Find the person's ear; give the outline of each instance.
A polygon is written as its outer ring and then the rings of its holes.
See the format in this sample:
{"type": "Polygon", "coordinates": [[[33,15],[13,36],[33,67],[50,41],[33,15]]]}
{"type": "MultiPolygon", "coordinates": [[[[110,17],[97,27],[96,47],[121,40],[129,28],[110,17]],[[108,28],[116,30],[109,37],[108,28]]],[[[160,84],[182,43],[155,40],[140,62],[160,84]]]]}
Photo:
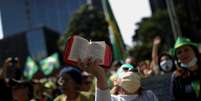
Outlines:
{"type": "Polygon", "coordinates": [[[63,86],[64,82],[63,77],[59,77],[57,81],[57,83],[61,86],[63,86]]]}

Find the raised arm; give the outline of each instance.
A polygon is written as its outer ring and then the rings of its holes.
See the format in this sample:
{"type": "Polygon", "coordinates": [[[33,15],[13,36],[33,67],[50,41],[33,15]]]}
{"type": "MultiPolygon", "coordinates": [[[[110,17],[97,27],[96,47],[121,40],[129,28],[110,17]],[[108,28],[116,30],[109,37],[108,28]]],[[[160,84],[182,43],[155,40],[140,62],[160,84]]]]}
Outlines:
{"type": "Polygon", "coordinates": [[[9,63],[11,60],[11,58],[7,58],[4,62],[3,66],[0,71],[0,79],[5,79],[7,74],[7,68],[9,64],[9,63]]]}
{"type": "Polygon", "coordinates": [[[152,58],[151,65],[150,65],[156,75],[157,74],[159,73],[159,69],[156,65],[158,64],[158,48],[161,41],[160,37],[158,36],[156,36],[153,41],[152,54],[152,58]]]}
{"type": "Polygon", "coordinates": [[[111,101],[111,97],[107,83],[106,78],[105,72],[103,68],[98,65],[99,63],[99,61],[98,60],[92,61],[92,59],[87,59],[82,62],[79,58],[79,60],[78,67],[83,70],[87,72],[92,74],[93,75],[97,78],[97,84],[95,97],[95,101],[111,101]]]}

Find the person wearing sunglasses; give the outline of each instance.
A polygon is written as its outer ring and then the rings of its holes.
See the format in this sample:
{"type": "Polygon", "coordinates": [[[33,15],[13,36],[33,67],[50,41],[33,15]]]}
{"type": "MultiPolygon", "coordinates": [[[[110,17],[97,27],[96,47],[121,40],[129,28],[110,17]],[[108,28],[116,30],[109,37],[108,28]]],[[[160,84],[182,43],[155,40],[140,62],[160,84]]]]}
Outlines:
{"type": "Polygon", "coordinates": [[[93,74],[96,78],[97,80],[95,97],[95,101],[158,101],[158,99],[152,91],[141,90],[142,84],[141,86],[140,77],[137,73],[129,71],[122,73],[122,74],[119,78],[118,76],[118,81],[116,85],[114,85],[118,87],[118,91],[117,95],[111,94],[107,83],[106,74],[104,68],[98,65],[100,61],[98,60],[93,60],[89,58],[88,58],[83,61],[79,61],[79,68],[88,72],[89,73],[93,74]]]}

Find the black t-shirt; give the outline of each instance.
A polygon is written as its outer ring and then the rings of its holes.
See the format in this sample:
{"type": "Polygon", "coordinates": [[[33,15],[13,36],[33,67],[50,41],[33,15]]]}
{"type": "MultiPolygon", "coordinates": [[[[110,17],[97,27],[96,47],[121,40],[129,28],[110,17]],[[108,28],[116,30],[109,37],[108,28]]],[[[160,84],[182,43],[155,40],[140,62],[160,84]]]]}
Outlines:
{"type": "Polygon", "coordinates": [[[176,101],[201,101],[201,95],[199,91],[199,95],[196,95],[196,91],[194,90],[192,85],[193,85],[194,82],[199,82],[201,85],[201,74],[197,73],[190,73],[190,76],[184,78],[183,76],[176,76],[173,80],[173,94],[175,98],[176,101]]]}
{"type": "Polygon", "coordinates": [[[11,88],[7,86],[5,80],[3,79],[1,80],[0,81],[0,91],[1,89],[0,94],[0,101],[12,101],[12,97],[11,88]]]}

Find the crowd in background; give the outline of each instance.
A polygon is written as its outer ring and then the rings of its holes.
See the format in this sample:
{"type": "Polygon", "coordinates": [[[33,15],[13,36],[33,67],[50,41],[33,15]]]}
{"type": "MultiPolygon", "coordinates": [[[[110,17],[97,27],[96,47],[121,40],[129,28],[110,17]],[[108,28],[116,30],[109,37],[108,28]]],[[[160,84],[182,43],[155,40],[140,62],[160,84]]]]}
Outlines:
{"type": "Polygon", "coordinates": [[[77,67],[71,66],[65,66],[54,70],[51,76],[45,77],[41,71],[37,71],[33,76],[31,80],[27,80],[23,78],[22,73],[22,68],[20,68],[20,59],[16,57],[8,57],[5,61],[3,66],[0,70],[0,101],[159,101],[158,96],[152,91],[143,89],[141,82],[144,79],[146,79],[154,75],[160,76],[167,73],[172,75],[171,79],[168,86],[170,86],[169,93],[170,91],[171,101],[201,101],[200,85],[201,81],[201,62],[200,53],[198,49],[198,45],[187,38],[182,37],[178,37],[173,48],[172,48],[170,52],[163,52],[159,53],[160,44],[161,40],[160,37],[156,37],[153,41],[153,45],[152,54],[151,60],[142,60],[140,61],[134,57],[129,56],[124,60],[114,60],[109,69],[104,69],[98,65],[98,60],[93,61],[89,58],[84,61],[78,61],[77,67]]]}

